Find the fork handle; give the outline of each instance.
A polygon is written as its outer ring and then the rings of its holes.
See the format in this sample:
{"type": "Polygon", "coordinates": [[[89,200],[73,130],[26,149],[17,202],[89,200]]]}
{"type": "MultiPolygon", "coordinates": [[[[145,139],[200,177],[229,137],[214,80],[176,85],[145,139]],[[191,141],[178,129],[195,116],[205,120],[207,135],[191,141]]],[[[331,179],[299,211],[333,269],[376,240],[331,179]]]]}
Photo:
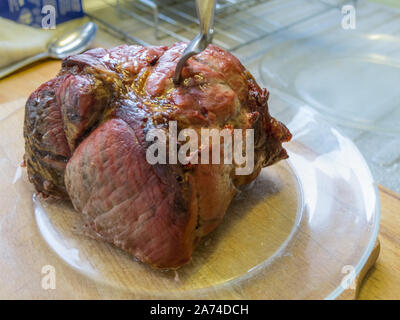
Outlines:
{"type": "Polygon", "coordinates": [[[204,35],[211,36],[213,27],[216,2],[215,0],[196,0],[196,4],[197,14],[199,18],[200,24],[200,29],[202,34],[204,35]]]}

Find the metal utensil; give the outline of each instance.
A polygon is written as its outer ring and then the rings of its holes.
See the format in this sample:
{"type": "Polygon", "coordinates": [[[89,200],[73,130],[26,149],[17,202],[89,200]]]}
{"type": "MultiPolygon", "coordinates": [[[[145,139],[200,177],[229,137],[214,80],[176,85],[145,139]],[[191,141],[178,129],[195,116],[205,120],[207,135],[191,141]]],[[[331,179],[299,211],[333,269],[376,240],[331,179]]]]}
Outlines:
{"type": "Polygon", "coordinates": [[[216,2],[215,0],[196,0],[196,5],[197,13],[200,23],[200,32],[189,44],[178,61],[173,79],[174,84],[179,84],[181,78],[181,74],[183,67],[188,59],[193,56],[205,50],[212,40],[213,34],[213,29],[214,17],[216,2]]]}
{"type": "Polygon", "coordinates": [[[71,32],[68,32],[50,41],[46,51],[20,61],[10,66],[0,70],[0,79],[18,70],[19,69],[32,63],[49,57],[57,59],[62,59],[70,55],[77,54],[87,49],[95,37],[97,30],[97,26],[92,21],[79,28],[71,32]]]}

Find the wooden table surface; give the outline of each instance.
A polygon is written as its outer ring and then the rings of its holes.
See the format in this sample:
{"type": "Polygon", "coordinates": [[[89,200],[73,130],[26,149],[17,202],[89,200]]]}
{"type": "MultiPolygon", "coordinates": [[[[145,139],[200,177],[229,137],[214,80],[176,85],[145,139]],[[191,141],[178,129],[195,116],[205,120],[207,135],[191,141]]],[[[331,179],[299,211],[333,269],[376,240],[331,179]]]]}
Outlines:
{"type": "MultiPolygon", "coordinates": [[[[381,222],[379,235],[381,246],[381,253],[375,265],[368,273],[363,282],[359,295],[359,299],[400,299],[400,195],[379,185],[381,205],[381,222]]],[[[46,81],[56,74],[60,67],[60,61],[45,61],[47,62],[38,63],[0,81],[0,120],[24,105],[28,95],[42,83],[46,81]]]]}

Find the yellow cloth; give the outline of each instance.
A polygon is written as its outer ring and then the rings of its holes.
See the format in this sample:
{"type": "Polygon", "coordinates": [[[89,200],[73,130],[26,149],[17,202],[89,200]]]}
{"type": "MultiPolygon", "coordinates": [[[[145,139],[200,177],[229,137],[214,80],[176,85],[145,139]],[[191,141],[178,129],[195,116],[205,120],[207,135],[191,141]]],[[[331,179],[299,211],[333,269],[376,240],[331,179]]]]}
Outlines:
{"type": "Polygon", "coordinates": [[[0,68],[6,67],[23,59],[37,54],[46,50],[48,42],[54,37],[70,29],[72,30],[86,22],[87,18],[83,18],[69,21],[56,26],[56,29],[52,30],[47,30],[35,28],[17,23],[8,19],[0,18],[0,68]]]}

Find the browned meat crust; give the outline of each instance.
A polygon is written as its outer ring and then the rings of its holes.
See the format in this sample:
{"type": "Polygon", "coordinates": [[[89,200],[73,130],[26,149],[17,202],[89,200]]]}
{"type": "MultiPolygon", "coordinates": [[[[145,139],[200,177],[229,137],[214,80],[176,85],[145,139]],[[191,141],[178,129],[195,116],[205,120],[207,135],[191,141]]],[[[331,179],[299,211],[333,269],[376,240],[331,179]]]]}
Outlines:
{"type": "Polygon", "coordinates": [[[37,190],[47,195],[69,198],[88,224],[100,237],[131,253],[141,260],[157,268],[176,268],[188,262],[199,239],[215,228],[221,221],[238,187],[253,180],[262,168],[288,157],[281,144],[292,137],[286,127],[268,114],[268,91],[260,89],[253,78],[233,55],[213,45],[200,54],[190,59],[183,71],[183,82],[178,87],[173,84],[172,77],[176,63],[187,44],[177,43],[170,47],[121,46],[108,50],[98,48],[64,60],[58,76],[38,88],[27,100],[24,131],[26,152],[25,156],[29,177],[37,190]],[[153,128],[167,129],[170,120],[177,120],[178,129],[191,128],[199,132],[203,128],[254,129],[255,145],[255,168],[252,174],[245,176],[236,175],[233,164],[200,164],[196,165],[162,164],[151,165],[145,160],[148,144],[145,140],[146,133],[153,128]]]}

